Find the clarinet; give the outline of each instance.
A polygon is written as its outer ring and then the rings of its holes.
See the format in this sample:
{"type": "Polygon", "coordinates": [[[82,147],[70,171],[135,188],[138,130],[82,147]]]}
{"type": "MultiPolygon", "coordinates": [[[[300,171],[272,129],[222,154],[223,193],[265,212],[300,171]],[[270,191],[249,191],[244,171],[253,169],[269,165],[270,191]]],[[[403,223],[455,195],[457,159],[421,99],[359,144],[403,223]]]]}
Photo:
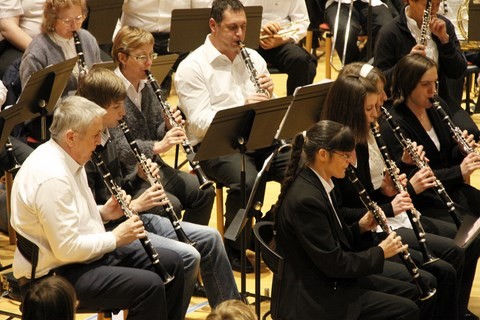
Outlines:
{"type": "Polygon", "coordinates": [[[240,48],[240,52],[243,60],[250,75],[250,79],[251,81],[254,85],[257,93],[265,94],[270,99],[270,95],[268,91],[262,88],[257,78],[258,77],[258,73],[254,66],[249,54],[243,42],[238,40],[238,44],[240,48]]]}
{"type": "Polygon", "coordinates": [[[467,154],[474,153],[479,154],[478,150],[474,149],[469,145],[464,137],[460,128],[456,126],[448,115],[445,111],[441,106],[438,100],[434,98],[429,99],[433,106],[444,122],[447,126],[449,130],[452,135],[452,137],[455,141],[464,155],[469,155],[467,154]]]}
{"type": "MultiPolygon", "coordinates": [[[[425,168],[429,168],[428,163],[420,158],[412,144],[412,142],[410,139],[406,138],[400,127],[396,123],[391,115],[384,106],[381,109],[382,114],[393,131],[395,136],[402,146],[409,154],[416,166],[420,169],[425,168]]],[[[446,191],[442,183],[439,179],[435,178],[435,185],[434,189],[437,194],[445,204],[454,222],[459,229],[462,219],[459,213],[455,207],[454,203],[446,191]]]]}
{"type": "MultiPolygon", "coordinates": [[[[145,174],[149,183],[152,185],[159,185],[163,190],[163,187],[160,181],[158,176],[154,176],[150,168],[147,164],[147,159],[145,154],[141,153],[137,144],[126,123],[122,119],[119,123],[119,127],[123,132],[127,141],[129,144],[135,156],[138,163],[145,174]]],[[[167,203],[163,207],[172,225],[177,236],[180,241],[190,245],[195,246],[196,243],[190,240],[186,234],[181,226],[178,218],[171,203],[167,198],[167,203]]]]}
{"type": "MultiPolygon", "coordinates": [[[[406,210],[406,213],[410,222],[412,226],[413,231],[418,241],[424,260],[423,266],[434,262],[440,259],[433,256],[427,245],[427,241],[425,237],[425,231],[421,223],[420,218],[420,213],[414,208],[411,210],[406,210]]],[[[388,172],[394,183],[395,187],[398,192],[406,191],[406,188],[401,184],[398,173],[398,168],[395,162],[391,159],[386,146],[385,142],[382,137],[378,127],[376,123],[372,123],[371,128],[385,164],[388,172]]]]}
{"type": "Polygon", "coordinates": [[[423,19],[420,31],[421,31],[419,42],[419,44],[426,46],[429,39],[428,32],[430,19],[431,19],[432,2],[431,0],[427,0],[426,7],[423,14],[423,19]]]}
{"type": "MultiPolygon", "coordinates": [[[[181,143],[186,154],[190,165],[193,169],[199,181],[200,186],[199,187],[200,190],[205,190],[209,188],[213,185],[213,181],[209,180],[203,171],[198,161],[193,161],[194,156],[195,158],[195,153],[188,138],[181,143]]],[[[165,116],[167,117],[173,127],[181,127],[181,125],[176,122],[174,117],[171,111],[170,106],[163,96],[159,85],[149,70],[145,70],[147,77],[148,81],[152,87],[159,101],[165,116]]]]}
{"type": "MultiPolygon", "coordinates": [[[[389,226],[388,226],[386,218],[377,204],[373,201],[371,199],[355,173],[353,166],[349,165],[346,170],[346,174],[354,186],[362,202],[367,210],[371,211],[377,223],[386,234],[390,234],[392,232],[389,226]]],[[[422,301],[429,299],[436,293],[436,289],[429,288],[427,284],[423,281],[418,268],[412,259],[407,249],[398,254],[412,277],[420,293],[419,299],[422,301]]]]}
{"type": "MultiPolygon", "coordinates": [[[[134,215],[139,215],[135,211],[129,208],[128,205],[123,198],[121,193],[121,189],[113,179],[106,165],[101,158],[100,154],[93,152],[92,159],[99,170],[103,178],[104,182],[106,186],[110,192],[115,198],[121,207],[126,217],[131,217],[134,215]]],[[[153,265],[155,271],[162,279],[165,285],[172,281],[175,277],[169,274],[163,267],[160,262],[158,253],[147,236],[140,239],[141,243],[153,265]]]]}
{"type": "Polygon", "coordinates": [[[74,30],[73,35],[74,43],[78,58],[78,63],[77,61],[79,72],[79,77],[80,79],[84,77],[88,72],[88,69],[86,64],[84,55],[81,42],[77,32],[75,31],[74,30]]]}
{"type": "Polygon", "coordinates": [[[16,157],[13,151],[13,145],[9,136],[7,139],[5,146],[8,159],[10,164],[13,164],[13,166],[7,170],[9,173],[14,174],[22,167],[16,158],[16,157]]]}

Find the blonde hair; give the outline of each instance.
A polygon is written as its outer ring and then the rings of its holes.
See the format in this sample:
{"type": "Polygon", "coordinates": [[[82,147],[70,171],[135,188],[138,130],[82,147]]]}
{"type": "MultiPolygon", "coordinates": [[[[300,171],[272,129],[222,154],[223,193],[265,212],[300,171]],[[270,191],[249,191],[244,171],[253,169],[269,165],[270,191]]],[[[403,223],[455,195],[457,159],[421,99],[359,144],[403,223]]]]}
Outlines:
{"type": "Polygon", "coordinates": [[[114,40],[111,53],[114,62],[120,67],[120,62],[118,58],[118,54],[121,53],[128,55],[130,54],[131,50],[138,48],[146,44],[153,45],[154,41],[153,35],[149,32],[137,27],[127,26],[123,26],[117,34],[114,40]]]}
{"type": "Polygon", "coordinates": [[[250,307],[239,300],[226,300],[221,303],[207,316],[206,320],[256,320],[258,319],[254,312],[250,307]]]}
{"type": "Polygon", "coordinates": [[[86,0],[47,0],[44,5],[43,19],[41,27],[41,32],[46,33],[54,31],[55,22],[58,17],[58,12],[66,8],[70,8],[74,6],[81,6],[82,14],[86,16],[87,14],[87,9],[86,0]]]}

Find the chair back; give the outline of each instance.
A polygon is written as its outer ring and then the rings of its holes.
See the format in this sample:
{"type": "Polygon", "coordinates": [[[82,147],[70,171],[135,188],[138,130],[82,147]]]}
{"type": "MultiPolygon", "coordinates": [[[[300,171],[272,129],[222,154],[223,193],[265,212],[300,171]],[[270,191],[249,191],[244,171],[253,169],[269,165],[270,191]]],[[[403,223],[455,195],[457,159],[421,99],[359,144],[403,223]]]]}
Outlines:
{"type": "MultiPolygon", "coordinates": [[[[272,282],[272,293],[278,296],[280,288],[280,283],[283,277],[284,263],[284,258],[275,251],[274,233],[273,228],[274,223],[271,221],[261,221],[256,223],[253,229],[254,234],[259,244],[261,256],[264,262],[267,266],[274,274],[272,282]]],[[[271,302],[271,306],[270,308],[272,319],[277,319],[278,302],[273,295],[271,302]]]]}

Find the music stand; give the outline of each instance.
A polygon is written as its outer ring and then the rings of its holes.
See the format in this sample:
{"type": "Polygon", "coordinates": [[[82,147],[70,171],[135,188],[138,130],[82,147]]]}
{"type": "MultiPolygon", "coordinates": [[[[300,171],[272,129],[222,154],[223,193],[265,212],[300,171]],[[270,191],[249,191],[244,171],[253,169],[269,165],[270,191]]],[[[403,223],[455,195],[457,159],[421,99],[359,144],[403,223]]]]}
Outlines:
{"type": "MultiPolygon", "coordinates": [[[[158,59],[153,60],[150,70],[157,82],[160,83],[163,81],[170,71],[173,65],[178,58],[179,54],[169,54],[167,55],[161,55],[156,58],[158,59]]],[[[114,71],[118,66],[112,61],[107,62],[102,62],[93,64],[91,69],[101,68],[105,68],[114,71]]]]}
{"type": "MultiPolygon", "coordinates": [[[[194,9],[176,9],[172,10],[170,33],[169,52],[189,52],[194,50],[204,44],[206,36],[210,33],[209,20],[211,8],[198,8],[194,9]]],[[[263,6],[245,6],[245,11],[248,23],[247,30],[244,42],[247,47],[255,49],[259,47],[259,36],[260,34],[263,6]]]]}
{"type": "Polygon", "coordinates": [[[469,6],[468,13],[469,17],[468,22],[468,41],[480,41],[480,1],[476,0],[474,0],[469,2],[469,6]]]}
{"type": "MultiPolygon", "coordinates": [[[[245,207],[246,203],[245,166],[245,154],[247,150],[255,150],[271,146],[273,139],[277,130],[278,126],[283,118],[292,98],[290,96],[257,103],[218,111],[215,116],[194,158],[194,161],[205,160],[240,152],[241,156],[241,166],[240,170],[241,184],[241,198],[242,206],[245,207]]],[[[246,241],[245,232],[241,232],[241,295],[246,298],[246,275],[245,271],[246,255],[246,241]]]]}
{"type": "MultiPolygon", "coordinates": [[[[78,58],[73,58],[57,64],[49,66],[32,74],[24,87],[17,103],[11,107],[6,109],[0,113],[0,146],[4,146],[8,137],[13,129],[16,125],[40,116],[45,117],[47,113],[51,113],[62,94],[65,88],[73,69],[77,62],[78,58]]],[[[42,139],[46,130],[46,125],[42,119],[42,139]]]]}
{"type": "Polygon", "coordinates": [[[117,22],[121,15],[122,11],[123,0],[97,0],[88,2],[88,9],[89,9],[87,30],[95,37],[99,45],[103,45],[112,43],[112,38],[117,22]]]}
{"type": "MultiPolygon", "coordinates": [[[[297,88],[294,93],[293,98],[290,105],[279,126],[273,141],[279,141],[293,138],[297,133],[310,127],[318,121],[329,89],[333,82],[332,80],[326,80],[321,82],[297,88]]],[[[250,218],[250,212],[259,201],[257,197],[258,188],[265,183],[266,177],[272,163],[282,146],[280,143],[265,161],[262,169],[258,172],[247,203],[245,207],[238,212],[224,235],[225,239],[236,240],[250,218]]],[[[255,254],[255,310],[258,318],[260,319],[260,303],[264,297],[260,295],[260,253],[256,251],[255,254]]]]}

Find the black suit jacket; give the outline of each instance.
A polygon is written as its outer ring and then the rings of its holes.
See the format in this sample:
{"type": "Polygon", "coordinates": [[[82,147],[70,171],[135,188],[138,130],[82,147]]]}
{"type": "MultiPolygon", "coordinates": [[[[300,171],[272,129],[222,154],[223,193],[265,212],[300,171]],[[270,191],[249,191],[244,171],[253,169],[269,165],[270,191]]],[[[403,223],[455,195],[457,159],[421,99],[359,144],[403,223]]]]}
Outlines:
{"type": "Polygon", "coordinates": [[[350,227],[345,224],[341,216],[342,228],[338,222],[326,192],[316,174],[310,168],[303,168],[287,193],[276,217],[276,224],[277,234],[276,239],[278,251],[285,257],[284,277],[278,291],[272,293],[274,298],[281,302],[279,314],[280,319],[357,319],[361,309],[358,299],[362,291],[357,281],[358,278],[383,271],[384,259],[383,250],[377,246],[364,251],[354,252],[362,240],[357,223],[350,227]]]}

